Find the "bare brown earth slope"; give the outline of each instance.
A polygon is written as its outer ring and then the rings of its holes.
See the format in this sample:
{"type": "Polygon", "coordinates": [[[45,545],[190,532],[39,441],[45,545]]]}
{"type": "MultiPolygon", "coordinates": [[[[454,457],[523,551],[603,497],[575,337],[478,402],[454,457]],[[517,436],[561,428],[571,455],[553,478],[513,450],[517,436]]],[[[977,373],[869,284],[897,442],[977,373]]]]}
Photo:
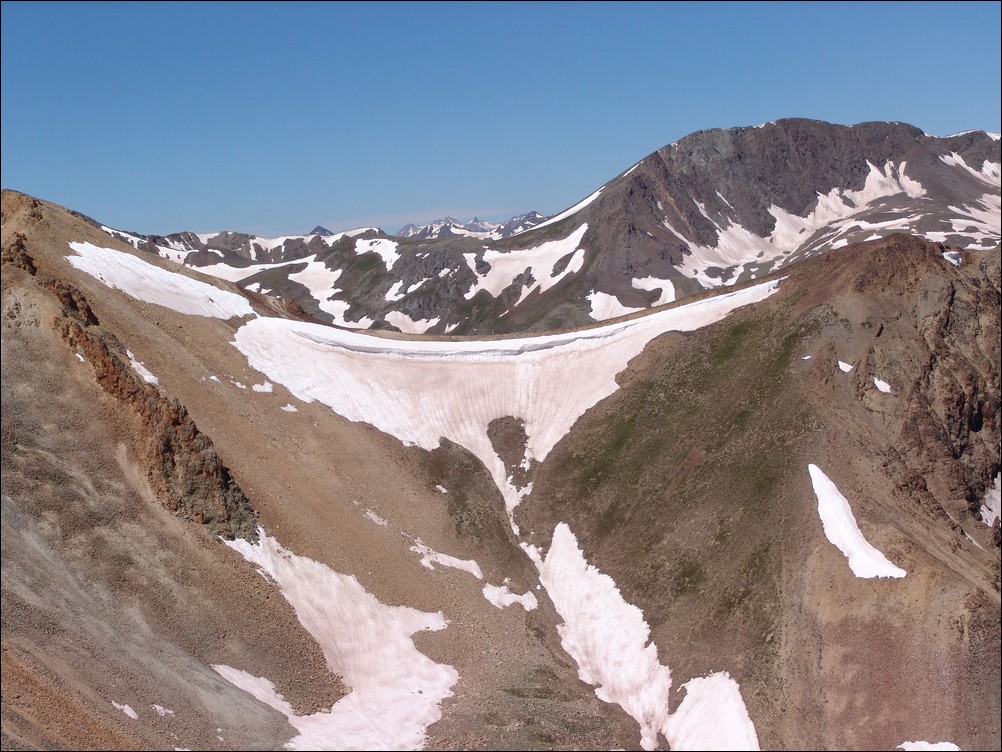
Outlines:
{"type": "MultiPolygon", "coordinates": [[[[461,676],[426,740],[430,749],[634,749],[639,743],[638,725],[617,706],[600,701],[560,645],[557,615],[508,525],[501,496],[480,462],[455,444],[427,452],[294,398],[280,385],[267,395],[245,388],[263,380],[230,343],[240,322],[186,316],[113,290],[65,262],[73,240],[139,253],[70,210],[7,190],[2,203],[2,682],[0,743],[4,749],[277,749],[296,734],[284,717],[222,679],[211,667],[221,663],[270,678],[301,713],[327,707],[348,691],[275,586],[218,539],[267,531],[287,548],[356,578],[383,603],[444,612],[451,627],[414,638],[420,650],[461,676]],[[478,562],[487,580],[538,594],[538,610],[496,609],[464,571],[422,567],[410,547],[417,538],[435,550],[478,562]],[[129,352],[159,378],[154,388],[129,365],[129,352]]],[[[614,578],[626,601],[640,607],[676,684],[725,667],[737,681],[763,748],[891,749],[906,740],[953,741],[963,749],[1000,748],[1000,580],[998,535],[976,520],[975,509],[1000,468],[1000,252],[963,253],[959,267],[944,260],[941,246],[895,235],[790,265],[776,295],[693,333],[661,335],[619,377],[620,389],[584,415],[531,476],[534,491],[516,509],[516,523],[544,548],[557,522],[569,522],[589,562],[614,578]],[[824,536],[807,464],[819,464],[850,501],[865,537],[908,573],[904,579],[858,579],[824,536]]],[[[519,424],[500,420],[491,433],[501,456],[521,457],[519,424]]],[[[279,300],[256,295],[251,301],[262,315],[298,315],[279,300]]],[[[146,254],[147,261],[193,277],[198,273],[146,254]]]]}

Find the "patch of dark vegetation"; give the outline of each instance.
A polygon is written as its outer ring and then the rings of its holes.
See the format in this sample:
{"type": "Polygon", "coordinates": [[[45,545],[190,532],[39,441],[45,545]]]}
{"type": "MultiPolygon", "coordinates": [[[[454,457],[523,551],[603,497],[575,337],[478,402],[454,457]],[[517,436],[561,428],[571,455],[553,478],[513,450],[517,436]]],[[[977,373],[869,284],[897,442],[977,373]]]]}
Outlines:
{"type": "Polygon", "coordinates": [[[676,564],[672,571],[671,588],[674,595],[681,595],[699,593],[708,576],[699,560],[693,557],[682,557],[676,564]]]}

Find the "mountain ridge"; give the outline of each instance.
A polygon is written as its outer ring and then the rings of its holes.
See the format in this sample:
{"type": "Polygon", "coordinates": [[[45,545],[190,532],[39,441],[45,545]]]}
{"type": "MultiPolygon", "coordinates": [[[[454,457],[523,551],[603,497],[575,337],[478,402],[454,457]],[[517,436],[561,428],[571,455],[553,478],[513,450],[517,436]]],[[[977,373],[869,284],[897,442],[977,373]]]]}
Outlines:
{"type": "Polygon", "coordinates": [[[327,236],[263,239],[232,233],[201,237],[183,233],[165,238],[117,234],[132,244],[250,287],[293,299],[318,319],[346,327],[395,329],[406,333],[483,334],[538,330],[605,320],[761,275],[827,249],[905,231],[954,248],[988,249],[1000,242],[1000,141],[980,130],[942,138],[927,136],[918,127],[897,123],[865,123],[843,126],[802,119],[786,119],[756,127],[706,130],[685,137],[649,155],[568,210],[503,239],[441,234],[454,221],[428,226],[428,237],[395,237],[370,227],[327,236]],[[376,252],[383,263],[375,266],[357,257],[376,252]]]}

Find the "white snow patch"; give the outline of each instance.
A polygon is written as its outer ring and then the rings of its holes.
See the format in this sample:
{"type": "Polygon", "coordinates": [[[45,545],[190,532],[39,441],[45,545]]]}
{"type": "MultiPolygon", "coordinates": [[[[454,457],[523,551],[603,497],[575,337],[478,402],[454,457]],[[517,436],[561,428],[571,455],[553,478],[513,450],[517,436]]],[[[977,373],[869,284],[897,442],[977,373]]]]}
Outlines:
{"type": "Polygon", "coordinates": [[[980,512],[982,521],[991,528],[995,522],[1002,514],[1002,473],[996,475],[994,487],[987,489],[981,507],[980,512]]]}
{"type": "Polygon", "coordinates": [[[680,306],[660,310],[646,316],[588,329],[542,336],[476,341],[390,339],[304,322],[274,318],[255,318],[237,330],[233,344],[248,358],[248,364],[304,402],[319,401],[349,420],[364,422],[398,438],[402,442],[432,451],[444,437],[466,448],[485,464],[503,495],[509,515],[528,490],[516,488],[487,436],[487,427],[493,419],[510,416],[523,421],[528,439],[525,457],[540,462],[583,412],[619,388],[615,378],[652,338],[667,331],[692,331],[723,318],[733,309],[767,298],[776,291],[779,279],[680,306]]]}
{"type": "Polygon", "coordinates": [[[867,542],[859,529],[847,499],[841,494],[833,482],[814,463],[808,466],[818,503],[818,510],[827,539],[845,555],[854,574],[860,578],[871,578],[882,577],[901,578],[906,576],[906,571],[892,564],[882,553],[867,542]]]}
{"type": "Polygon", "coordinates": [[[483,259],[491,268],[482,276],[476,270],[475,253],[463,253],[469,267],[478,277],[477,281],[464,296],[467,300],[471,299],[481,290],[487,290],[494,298],[512,284],[515,278],[530,268],[535,282],[525,284],[516,306],[524,300],[527,295],[535,290],[543,293],[565,277],[580,270],[584,260],[584,250],[578,247],[588,226],[584,224],[564,239],[544,242],[539,246],[526,249],[507,251],[485,250],[483,259]],[[573,254],[562,271],[555,274],[553,270],[557,263],[569,254],[573,254]]]}
{"type": "Polygon", "coordinates": [[[397,250],[398,242],[383,238],[377,238],[368,240],[359,239],[355,241],[355,253],[361,255],[371,252],[377,253],[382,260],[387,270],[390,270],[400,256],[397,250]]]}
{"type": "Polygon", "coordinates": [[[873,379],[874,383],[878,390],[884,393],[890,393],[891,389],[890,385],[886,382],[874,376],[873,379]]]}
{"type": "Polygon", "coordinates": [[[478,579],[483,580],[483,573],[476,561],[459,559],[455,557],[437,552],[427,546],[419,539],[415,539],[414,545],[410,546],[410,550],[421,555],[420,565],[433,570],[435,564],[467,571],[478,579]]]}
{"type": "Polygon", "coordinates": [[[557,215],[534,226],[532,229],[539,229],[558,222],[576,213],[594,201],[602,193],[604,186],[578,203],[557,215]]]}
{"type": "MultiPolygon", "coordinates": [[[[961,263],[961,255],[959,251],[947,251],[942,254],[944,259],[955,266],[959,267],[961,263]]],[[[946,233],[941,233],[945,236],[946,233]]]]}
{"type": "Polygon", "coordinates": [[[384,527],[388,526],[389,522],[377,514],[377,513],[370,509],[366,509],[365,514],[366,518],[378,525],[384,527]]]}
{"type": "Polygon", "coordinates": [[[452,666],[435,663],[417,650],[410,636],[416,632],[443,630],[448,624],[441,613],[425,613],[409,607],[384,605],[365,590],[353,576],[340,574],[317,562],[291,553],[261,530],[258,545],[241,539],[225,542],[258,567],[258,572],[277,583],[305,629],[313,636],[323,651],[330,671],[340,674],[353,691],[327,711],[298,717],[282,696],[276,693],[272,682],[223,665],[213,666],[222,676],[285,715],[300,734],[285,745],[293,749],[419,749],[425,744],[427,727],[441,718],[440,702],[450,695],[459,675],[452,666]]]}
{"type": "Polygon", "coordinates": [[[896,747],[907,752],[928,750],[937,752],[941,751],[945,752],[950,751],[959,751],[960,747],[951,742],[936,742],[932,743],[925,741],[913,741],[911,742],[904,742],[896,747]]]}
{"type": "Polygon", "coordinates": [[[649,641],[650,630],[639,608],[626,602],[612,579],[587,562],[573,534],[564,522],[555,527],[550,549],[544,558],[535,546],[523,543],[523,548],[538,567],[541,581],[563,621],[558,627],[562,646],[577,662],[579,679],[596,687],[596,695],[603,701],[618,704],[641,725],[641,747],[648,751],[658,748],[658,733],[663,734],[671,749],[759,749],[757,735],[740,695],[739,687],[727,673],[715,673],[687,684],[687,694],[674,715],[669,713],[669,697],[672,681],[670,669],[659,662],[657,645],[649,641]]]}
{"type": "Polygon", "coordinates": [[[260,384],[254,384],[250,387],[253,391],[261,393],[269,393],[273,392],[273,385],[270,381],[265,381],[260,384]]]}
{"type": "Polygon", "coordinates": [[[1002,171],[1002,165],[985,160],[982,165],[981,169],[977,170],[968,165],[964,159],[954,151],[949,155],[941,155],[940,159],[948,165],[961,168],[969,174],[990,186],[998,188],[1002,186],[1002,177],[999,176],[1002,171]]]}
{"type": "Polygon", "coordinates": [[[441,493],[447,493],[448,491],[446,488],[439,484],[436,484],[435,489],[441,493]]]}
{"type": "Polygon", "coordinates": [[[168,715],[175,716],[175,711],[158,704],[152,704],[151,707],[159,716],[164,717],[168,715]]]}
{"type": "Polygon", "coordinates": [[[424,320],[416,320],[404,313],[399,311],[389,311],[384,316],[384,320],[388,323],[398,328],[401,332],[422,334],[435,325],[440,321],[440,317],[424,320]]]}
{"type": "Polygon", "coordinates": [[[326,301],[340,290],[335,284],[344,271],[340,269],[332,270],[314,256],[295,262],[301,264],[306,261],[306,266],[303,270],[288,275],[288,279],[293,282],[297,282],[305,286],[310,291],[310,295],[318,302],[321,308],[326,301]]]}
{"type": "Polygon", "coordinates": [[[652,291],[656,291],[660,290],[660,297],[651,305],[659,306],[674,302],[676,298],[676,293],[673,282],[667,279],[661,279],[653,277],[632,280],[632,287],[652,291]]]}
{"type": "Polygon", "coordinates": [[[669,739],[673,750],[719,750],[758,749],[757,733],[745,707],[737,682],[732,679],[728,672],[717,672],[704,677],[693,678],[680,687],[686,690],[686,695],[676,712],[670,716],[664,728],[664,736],[669,739]]]}
{"type": "Polygon", "coordinates": [[[130,350],[126,350],[127,357],[128,357],[133,368],[146,382],[154,385],[158,385],[159,381],[157,377],[149,371],[142,362],[138,361],[130,350]]]}
{"type": "Polygon", "coordinates": [[[285,405],[281,407],[282,410],[288,412],[298,412],[298,410],[295,406],[290,403],[285,405]]]}
{"type": "Polygon", "coordinates": [[[78,352],[74,354],[80,362],[86,362],[86,361],[83,355],[78,352]]]}
{"type": "Polygon", "coordinates": [[[591,309],[591,317],[597,321],[601,321],[621,316],[643,310],[642,308],[635,308],[622,305],[617,297],[613,295],[598,291],[593,291],[587,296],[591,309]]]}
{"type": "Polygon", "coordinates": [[[839,359],[838,365],[841,370],[846,373],[850,372],[853,368],[853,366],[840,360],[839,359]]]}
{"type": "MultiPolygon", "coordinates": [[[[424,278],[414,282],[405,288],[403,280],[399,280],[391,285],[384,297],[386,301],[391,302],[397,301],[421,287],[424,283],[429,281],[432,278],[424,278]]],[[[449,268],[445,268],[437,276],[443,277],[453,270],[449,268]]]]}
{"type": "Polygon", "coordinates": [[[172,271],[165,270],[130,254],[85,243],[70,242],[69,247],[79,255],[66,257],[69,263],[115,289],[119,289],[137,299],[165,307],[184,314],[226,319],[251,315],[256,315],[246,298],[172,271]]]}
{"type": "Polygon", "coordinates": [[[802,360],[810,360],[812,357],[812,355],[806,355],[801,357],[802,360]]]}
{"type": "Polygon", "coordinates": [[[343,235],[350,237],[354,237],[367,232],[378,232],[380,229],[373,227],[362,227],[344,232],[329,239],[327,244],[332,244],[343,235]]]}
{"type": "Polygon", "coordinates": [[[138,714],[130,705],[126,704],[121,704],[111,700],[111,704],[133,720],[138,720],[138,714]]]}
{"type": "Polygon", "coordinates": [[[403,280],[399,280],[391,285],[384,297],[385,300],[389,302],[394,302],[403,298],[404,294],[400,291],[404,284],[403,280]]]}
{"type": "Polygon", "coordinates": [[[346,317],[348,311],[351,306],[351,302],[331,299],[323,302],[320,306],[323,310],[331,315],[336,325],[348,328],[357,329],[367,329],[374,323],[374,319],[364,316],[355,322],[348,321],[346,317]]]}
{"type": "Polygon", "coordinates": [[[489,584],[485,584],[482,591],[486,599],[498,609],[502,609],[513,604],[517,603],[522,606],[525,611],[531,611],[538,607],[538,602],[533,593],[529,591],[522,595],[517,595],[511,592],[506,584],[499,586],[489,584]]]}
{"type": "MultiPolygon", "coordinates": [[[[716,246],[702,246],[686,240],[690,253],[677,268],[707,288],[736,283],[741,268],[725,282],[706,273],[708,267],[728,268],[783,261],[818,231],[824,229],[835,229],[835,237],[862,225],[866,228],[902,229],[919,217],[899,216],[882,223],[862,223],[853,218],[868,206],[891,196],[902,194],[914,199],[925,195],[925,188],[905,174],[906,161],[897,166],[888,161],[882,169],[868,162],[869,172],[863,188],[857,191],[834,188],[827,194],[818,194],[816,206],[804,217],[793,215],[775,204],[768,209],[777,222],[769,237],[760,237],[739,224],[724,219],[723,224],[714,222],[718,235],[716,246]]],[[[671,226],[666,217],[662,224],[682,240],[686,236],[671,226]]],[[[839,247],[837,240],[832,247],[839,247]]]]}
{"type": "Polygon", "coordinates": [[[951,219],[952,228],[954,233],[968,236],[974,240],[966,248],[970,250],[976,250],[982,247],[992,247],[999,242],[999,236],[1002,231],[1002,194],[994,193],[985,193],[973,206],[949,206],[950,210],[964,216],[951,219]]]}
{"type": "Polygon", "coordinates": [[[143,240],[134,234],[101,225],[102,230],[119,240],[123,240],[131,245],[135,248],[138,249],[143,240]]]}

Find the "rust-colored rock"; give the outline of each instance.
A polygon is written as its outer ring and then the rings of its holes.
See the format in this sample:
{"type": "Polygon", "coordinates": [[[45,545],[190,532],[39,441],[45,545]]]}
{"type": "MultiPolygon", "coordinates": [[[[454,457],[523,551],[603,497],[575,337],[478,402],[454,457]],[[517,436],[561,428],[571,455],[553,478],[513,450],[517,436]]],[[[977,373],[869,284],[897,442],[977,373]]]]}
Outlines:
{"type": "Polygon", "coordinates": [[[245,495],[217,454],[209,437],[199,431],[185,408],[175,399],[168,399],[156,386],[143,382],[117,353],[122,348],[112,335],[102,332],[84,295],[74,287],[53,279],[43,285],[62,302],[64,315],[53,324],[70,348],[92,365],[98,383],[106,392],[132,408],[142,421],[144,429],[141,450],[150,482],[161,503],[175,515],[207,526],[212,533],[228,539],[239,537],[254,541],[257,537],[257,516],[245,495]]]}

